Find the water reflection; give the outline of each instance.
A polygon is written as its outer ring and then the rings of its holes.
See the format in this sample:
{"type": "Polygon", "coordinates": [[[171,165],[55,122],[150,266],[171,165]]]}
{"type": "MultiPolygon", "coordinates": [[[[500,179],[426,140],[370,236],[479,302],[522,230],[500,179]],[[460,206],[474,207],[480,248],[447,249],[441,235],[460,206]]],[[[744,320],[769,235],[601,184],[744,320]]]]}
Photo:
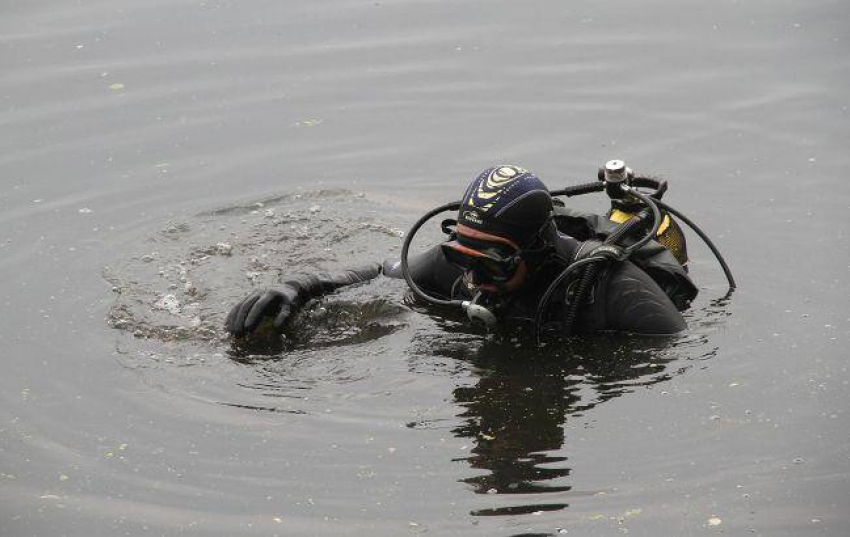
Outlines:
{"type": "Polygon", "coordinates": [[[572,469],[563,450],[566,421],[580,417],[587,411],[604,402],[631,392],[640,387],[664,382],[688,369],[687,365],[674,370],[669,366],[681,356],[677,349],[692,346],[693,338],[666,339],[624,336],[598,336],[553,345],[541,352],[520,341],[484,340],[470,355],[469,339],[464,346],[453,342],[444,346],[431,340],[429,347],[467,363],[477,378],[473,384],[457,387],[453,393],[454,401],[464,409],[460,416],[462,423],[451,431],[457,436],[469,439],[474,443],[469,456],[464,459],[477,474],[463,479],[477,494],[536,495],[534,503],[478,510],[471,513],[478,516],[519,514],[566,508],[568,503],[541,503],[539,493],[565,493],[572,489],[569,479],[572,469]]]}

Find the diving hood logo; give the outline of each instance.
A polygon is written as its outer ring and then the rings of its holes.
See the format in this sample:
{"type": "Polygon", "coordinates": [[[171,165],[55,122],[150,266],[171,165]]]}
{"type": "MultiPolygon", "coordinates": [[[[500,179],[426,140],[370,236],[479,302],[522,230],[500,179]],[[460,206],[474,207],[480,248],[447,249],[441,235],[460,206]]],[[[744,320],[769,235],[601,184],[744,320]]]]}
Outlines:
{"type": "Polygon", "coordinates": [[[476,210],[466,210],[463,214],[461,220],[468,221],[476,224],[483,225],[483,221],[479,215],[476,210]]]}

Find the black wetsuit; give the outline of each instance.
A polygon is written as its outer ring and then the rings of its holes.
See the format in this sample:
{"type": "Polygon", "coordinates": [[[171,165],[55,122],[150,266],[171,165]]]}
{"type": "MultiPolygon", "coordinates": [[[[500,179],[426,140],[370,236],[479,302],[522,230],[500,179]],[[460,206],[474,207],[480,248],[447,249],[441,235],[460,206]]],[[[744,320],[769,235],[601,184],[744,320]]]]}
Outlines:
{"type": "MultiPolygon", "coordinates": [[[[697,293],[697,288],[669,250],[654,241],[636,251],[628,261],[608,263],[598,276],[580,309],[573,328],[580,332],[615,330],[646,334],[672,334],[685,329],[686,325],[680,311],[686,308],[697,293]]],[[[553,255],[550,262],[542,264],[517,293],[508,298],[503,318],[508,323],[535,322],[539,302],[550,284],[569,263],[584,256],[596,246],[617,226],[604,217],[556,206],[554,220],[559,232],[553,243],[553,255]]],[[[410,261],[411,277],[427,292],[451,299],[471,299],[470,291],[461,280],[462,271],[445,260],[440,247],[435,247],[410,261]]],[[[555,326],[565,318],[571,289],[568,283],[556,291],[550,300],[545,319],[555,326]]],[[[387,262],[383,269],[385,276],[402,278],[400,262],[387,262]]]]}
{"type": "MultiPolygon", "coordinates": [[[[695,289],[685,273],[668,273],[656,266],[652,269],[668,288],[677,292],[672,298],[647,272],[631,261],[612,262],[602,271],[581,307],[576,323],[577,332],[615,330],[646,334],[674,334],[686,328],[684,319],[672,299],[677,298],[684,309],[695,294],[695,289]]],[[[462,271],[445,260],[440,247],[435,247],[410,261],[411,276],[418,285],[429,293],[446,298],[467,300],[472,298],[470,291],[462,280],[462,271]]],[[[503,314],[503,322],[533,324],[537,314],[537,307],[548,286],[567,265],[554,262],[535,273],[519,292],[508,298],[503,314]]],[[[568,284],[559,290],[551,298],[546,319],[552,324],[562,321],[566,315],[568,284]]],[[[558,249],[563,254],[572,254],[571,259],[580,254],[582,243],[568,236],[562,236],[558,249]]],[[[400,262],[386,262],[383,269],[385,276],[402,278],[400,262]]],[[[643,260],[652,265],[652,261],[643,260]]]]}

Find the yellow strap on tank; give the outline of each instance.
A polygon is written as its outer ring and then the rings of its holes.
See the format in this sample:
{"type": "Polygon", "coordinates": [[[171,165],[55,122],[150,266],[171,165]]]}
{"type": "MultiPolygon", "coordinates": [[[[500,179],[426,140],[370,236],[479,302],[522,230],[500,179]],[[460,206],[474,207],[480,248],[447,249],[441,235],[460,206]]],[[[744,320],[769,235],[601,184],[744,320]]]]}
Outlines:
{"type": "MultiPolygon", "coordinates": [[[[613,209],[608,219],[616,223],[623,223],[630,219],[634,214],[625,212],[617,209],[613,209]]],[[[668,228],[670,224],[670,216],[665,214],[663,220],[655,236],[661,236],[668,228]]]]}

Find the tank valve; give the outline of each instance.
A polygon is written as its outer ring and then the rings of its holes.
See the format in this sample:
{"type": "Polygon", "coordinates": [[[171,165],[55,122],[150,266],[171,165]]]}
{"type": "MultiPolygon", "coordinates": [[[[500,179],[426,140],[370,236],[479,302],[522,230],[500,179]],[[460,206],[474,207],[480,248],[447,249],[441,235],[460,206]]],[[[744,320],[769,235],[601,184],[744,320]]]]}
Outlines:
{"type": "Polygon", "coordinates": [[[605,190],[611,200],[620,200],[626,197],[626,193],[621,187],[630,184],[634,176],[634,172],[628,168],[623,160],[616,159],[606,162],[604,167],[600,169],[600,178],[605,184],[605,190]]]}

